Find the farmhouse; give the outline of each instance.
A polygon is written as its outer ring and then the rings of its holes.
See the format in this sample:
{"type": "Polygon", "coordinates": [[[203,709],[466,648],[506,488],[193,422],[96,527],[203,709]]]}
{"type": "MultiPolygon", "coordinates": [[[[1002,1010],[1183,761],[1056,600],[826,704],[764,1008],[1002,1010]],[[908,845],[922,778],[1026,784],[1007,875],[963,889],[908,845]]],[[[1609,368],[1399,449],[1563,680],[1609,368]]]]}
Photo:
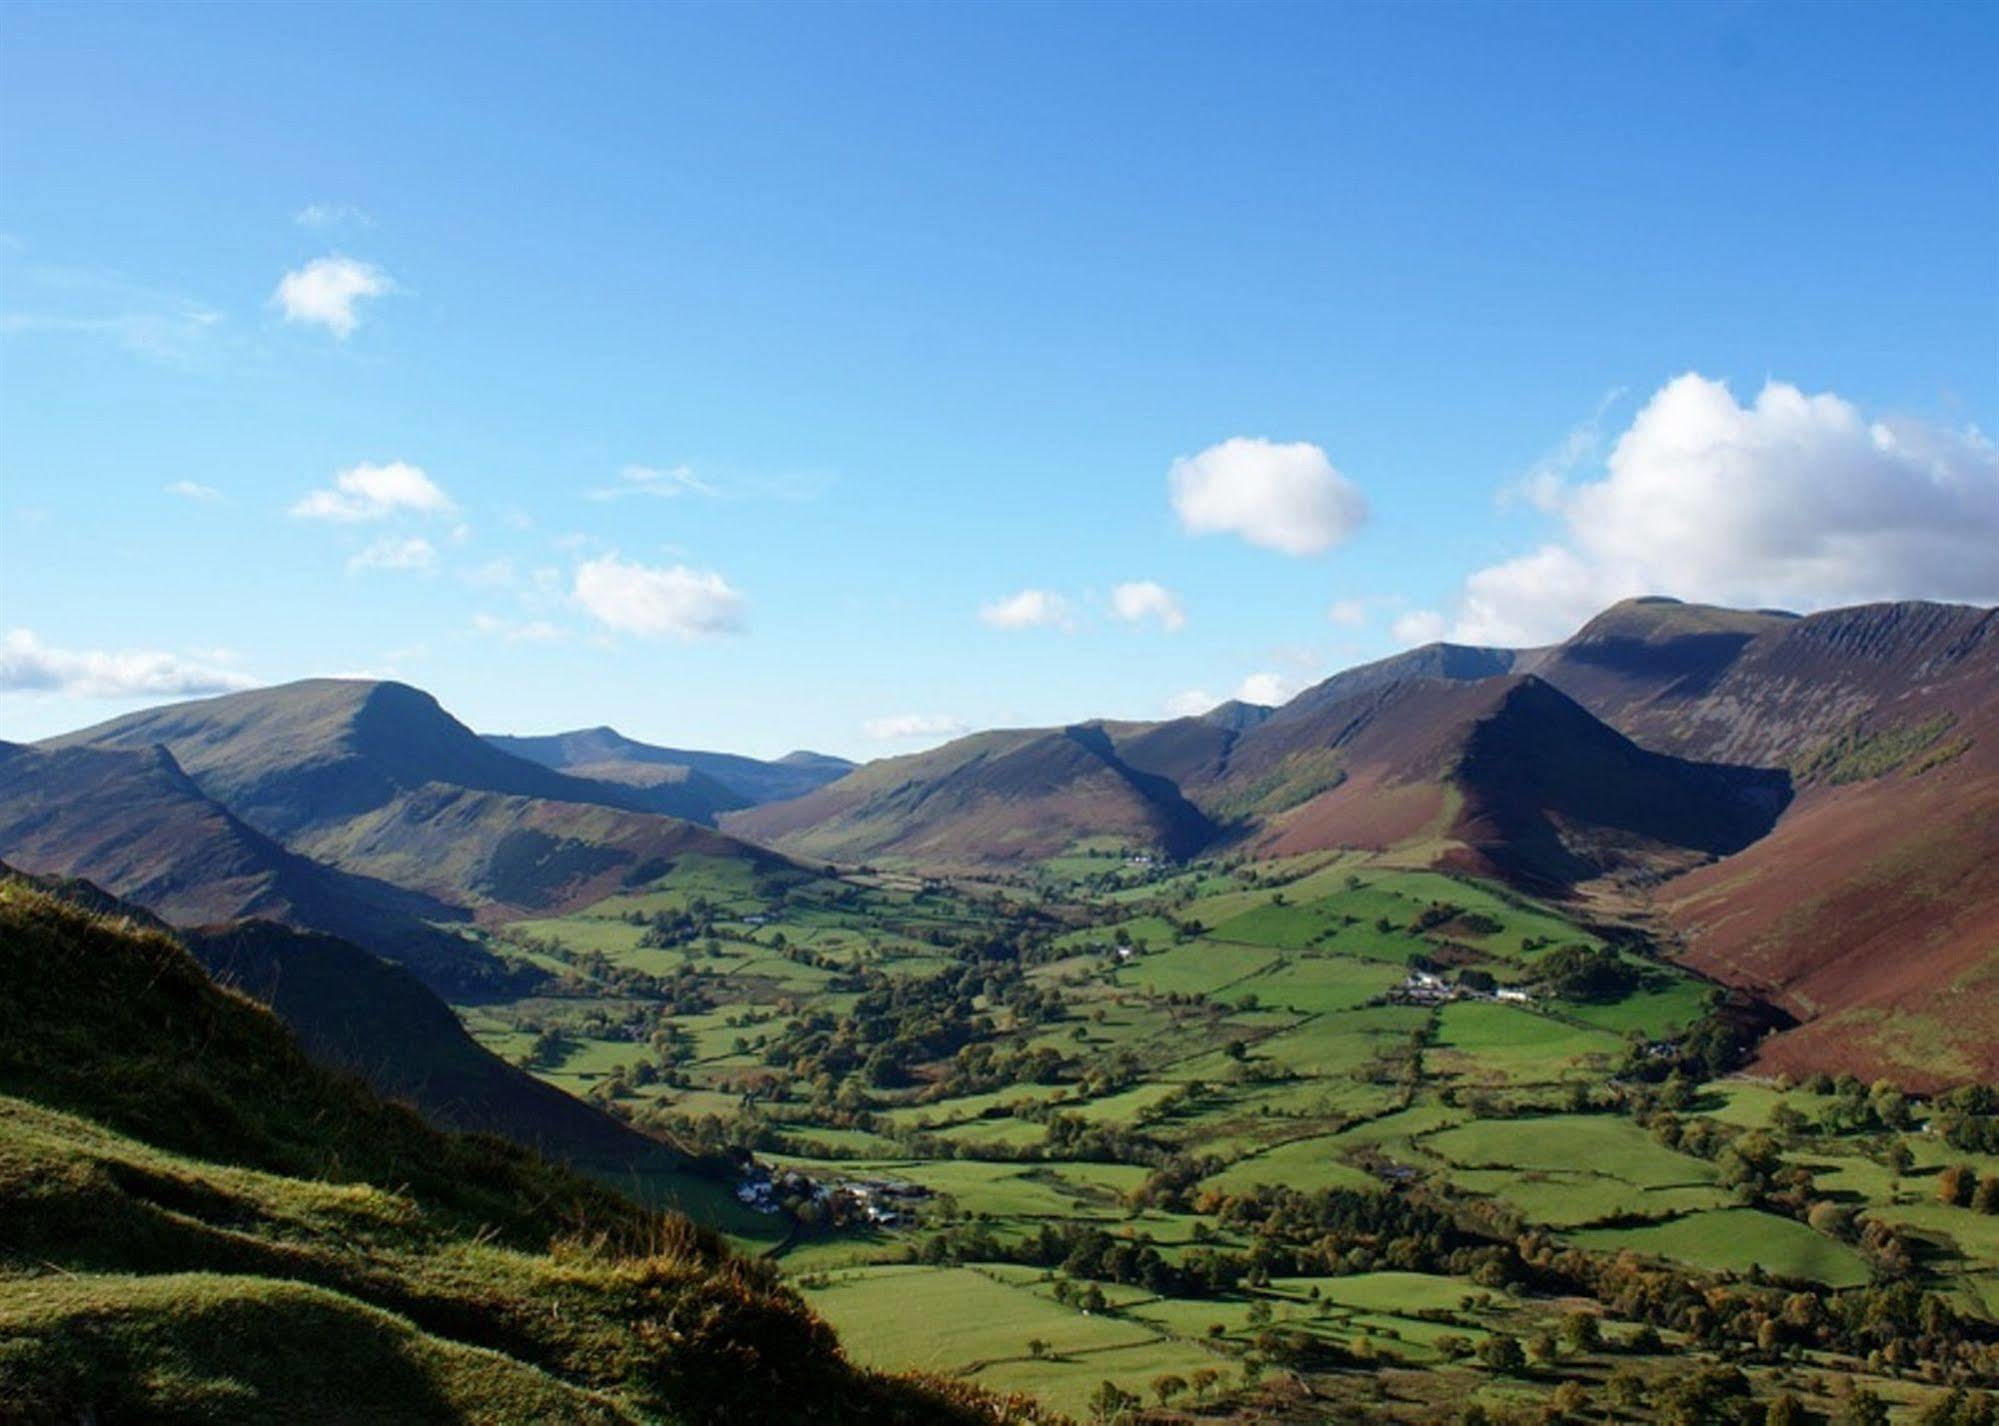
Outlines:
{"type": "Polygon", "coordinates": [[[1393,1002],[1420,1005],[1439,1005],[1457,998],[1463,992],[1434,973],[1413,969],[1403,983],[1389,991],[1387,998],[1393,1002]]]}

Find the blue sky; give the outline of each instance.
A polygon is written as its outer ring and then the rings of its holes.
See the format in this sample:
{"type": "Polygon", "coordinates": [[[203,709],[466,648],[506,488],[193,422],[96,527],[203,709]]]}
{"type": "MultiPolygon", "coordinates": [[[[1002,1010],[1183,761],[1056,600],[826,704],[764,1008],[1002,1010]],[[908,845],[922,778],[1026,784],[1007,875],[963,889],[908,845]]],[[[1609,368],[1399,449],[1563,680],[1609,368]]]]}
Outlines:
{"type": "Polygon", "coordinates": [[[655,741],[774,754],[799,745],[875,757],[960,727],[1164,713],[1244,690],[1265,698],[1426,637],[1555,638],[1608,600],[1639,590],[1804,608],[1874,597],[1999,598],[1999,423],[1998,11],[1989,6],[167,6],[17,5],[0,10],[0,567],[0,737],[36,737],[181,692],[327,673],[389,673],[425,687],[482,730],[532,731],[604,722],[655,741]]]}

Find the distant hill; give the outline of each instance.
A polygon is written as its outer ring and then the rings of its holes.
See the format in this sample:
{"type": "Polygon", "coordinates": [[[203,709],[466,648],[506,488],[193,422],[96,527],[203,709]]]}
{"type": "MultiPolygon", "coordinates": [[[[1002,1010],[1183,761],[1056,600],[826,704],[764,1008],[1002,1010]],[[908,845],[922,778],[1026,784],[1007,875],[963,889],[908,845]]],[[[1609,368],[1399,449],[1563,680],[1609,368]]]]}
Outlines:
{"type": "Polygon", "coordinates": [[[724,828],[804,856],[850,860],[892,857],[940,867],[1030,860],[1059,853],[1080,839],[1102,837],[1179,856],[1191,855],[1214,838],[1215,827],[1167,778],[1127,763],[1103,725],[1086,724],[1062,729],[983,733],[955,741],[940,749],[871,763],[805,797],[727,816],[724,828]]]}
{"type": "Polygon", "coordinates": [[[726,827],[802,855],[853,860],[880,856],[939,866],[1030,862],[1097,837],[1179,858],[1231,843],[1281,855],[1340,846],[1384,848],[1426,839],[1455,861],[1548,891],[1612,872],[1654,876],[1738,849],[1763,831],[1785,800],[1782,778],[1709,767],[1645,752],[1537,678],[1502,676],[1457,685],[1420,674],[1407,678],[1356,678],[1339,698],[1326,686],[1276,712],[1237,705],[1166,723],[1107,723],[973,735],[927,753],[876,762],[806,798],[729,816],[726,827]]]}
{"type": "Polygon", "coordinates": [[[180,926],[194,926],[258,917],[343,937],[409,966],[439,991],[466,1000],[525,988],[514,973],[476,943],[429,924],[457,913],[436,899],[327,866],[291,852],[208,798],[161,746],[128,751],[84,746],[48,748],[0,744],[0,858],[28,872],[89,881],[180,926]]]}
{"type": "Polygon", "coordinates": [[[499,750],[451,716],[427,692],[393,681],[314,679],[145,710],[45,742],[45,746],[167,747],[205,790],[264,832],[285,841],[299,831],[375,809],[400,793],[432,782],[489,793],[645,811],[624,787],[565,774],[499,750]]]}
{"type": "Polygon", "coordinates": [[[486,735],[487,741],[507,753],[570,774],[643,788],[665,784],[676,771],[685,784],[701,789],[718,813],[803,796],[853,770],[855,764],[841,758],[798,750],[772,762],[738,755],[660,747],[631,739],[604,725],[594,728],[541,736],[486,735]]]}
{"type": "Polygon", "coordinates": [[[13,1421],[463,1421],[877,1423],[1005,1422],[1023,1417],[970,1391],[881,1376],[847,1364],[832,1334],[766,1264],[736,1258],[685,1219],[644,1209],[600,1184],[490,1136],[443,1135],[352,1079],[315,1066],[267,1009],[217,987],[179,944],[159,933],[82,910],[12,878],[0,880],[0,1259],[6,1290],[0,1414],[13,1421]]]}
{"type": "Polygon", "coordinates": [[[457,915],[496,917],[584,904],[660,871],[676,857],[692,853],[770,861],[771,855],[689,822],[637,809],[644,798],[630,788],[561,773],[497,749],[445,712],[430,695],[401,684],[346,680],[312,680],[135,713],[40,745],[43,749],[165,747],[203,793],[287,849],[354,874],[399,886],[457,915]]]}

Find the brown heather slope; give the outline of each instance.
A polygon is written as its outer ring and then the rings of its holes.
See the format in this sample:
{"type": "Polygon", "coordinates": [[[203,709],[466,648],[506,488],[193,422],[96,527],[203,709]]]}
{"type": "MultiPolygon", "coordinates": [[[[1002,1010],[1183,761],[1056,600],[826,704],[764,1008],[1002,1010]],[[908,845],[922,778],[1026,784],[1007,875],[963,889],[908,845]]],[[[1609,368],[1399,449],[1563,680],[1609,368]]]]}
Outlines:
{"type": "Polygon", "coordinates": [[[1717,979],[1757,989],[1806,1022],[1764,1046],[1765,1066],[1794,1073],[1850,1070],[1870,1078],[1884,1074],[1916,1087],[1999,1077],[1999,767],[1999,727],[1989,718],[1964,733],[1974,741],[1950,761],[1915,771],[1905,768],[1865,782],[1808,787],[1771,835],[1728,860],[1662,887],[1659,900],[1685,938],[1685,962],[1717,979]]]}
{"type": "Polygon", "coordinates": [[[428,897],[451,913],[490,920],[587,904],[658,872],[679,855],[697,854],[774,862],[772,855],[686,821],[631,809],[634,790],[564,774],[500,751],[445,712],[429,695],[404,685],[350,680],[311,680],[141,712],[44,743],[40,747],[166,748],[202,791],[245,822],[297,854],[428,897]]]}
{"type": "Polygon", "coordinates": [[[1514,675],[1461,684],[1418,681],[1384,685],[1282,721],[1274,718],[1242,743],[1227,779],[1211,794],[1219,803],[1252,792],[1245,805],[1264,817],[1252,838],[1259,851],[1282,855],[1346,846],[1379,847],[1432,838],[1443,863],[1494,875],[1549,893],[1603,876],[1648,880],[1737,851],[1765,831],[1785,800],[1784,780],[1740,769],[1692,763],[1641,749],[1537,677],[1514,675]],[[1287,786],[1287,770],[1328,759],[1339,771],[1335,784],[1290,807],[1273,806],[1264,789],[1287,786]]]}
{"type": "Polygon", "coordinates": [[[1756,637],[1698,694],[1667,689],[1628,705],[1621,716],[1659,739],[1754,750],[1789,764],[1800,794],[1771,835],[1728,861],[1661,888],[1660,901],[1687,941],[1689,963],[1719,978],[1761,989],[1807,1023],[1765,1046],[1769,1066],[1793,1071],[1851,1069],[1926,1085],[1999,1074],[1999,612],[1907,603],[1839,610],[1790,622],[1756,637]]]}
{"type": "MultiPolygon", "coordinates": [[[[1730,766],[1748,765],[1791,780],[1795,795],[1766,836],[1656,887],[1656,900],[1685,942],[1685,960],[1705,973],[1767,994],[1805,1023],[1765,1045],[1770,1068],[1885,1073],[1919,1085],[1999,1076],[1999,666],[1999,610],[1916,602],[1860,606],[1801,617],[1644,599],[1616,605],[1562,644],[1515,657],[1645,750],[1730,766]]],[[[1443,832],[1477,850],[1488,868],[1519,876],[1521,852],[1547,843],[1532,819],[1484,818],[1350,747],[1333,758],[1348,781],[1277,822],[1262,844],[1277,852],[1321,844],[1389,845],[1443,832]]],[[[1282,709],[1233,751],[1232,777],[1239,781],[1256,765],[1258,741],[1309,761],[1316,749],[1356,735],[1324,716],[1337,686],[1381,687],[1396,667],[1474,678],[1495,652],[1437,647],[1341,675],[1282,709]]],[[[1544,765],[1585,783],[1583,764],[1562,759],[1544,765]]],[[[1189,793],[1212,808],[1212,795],[1192,786],[1189,793]]]]}
{"type": "Polygon", "coordinates": [[[872,763],[805,797],[729,815],[723,827],[803,856],[849,860],[892,859],[941,868],[1018,863],[1058,854],[1083,838],[1104,837],[1178,857],[1191,855],[1212,839],[1214,828],[1168,779],[1127,764],[1104,725],[1086,724],[1055,730],[1016,730],[973,735],[932,751],[872,763]]]}

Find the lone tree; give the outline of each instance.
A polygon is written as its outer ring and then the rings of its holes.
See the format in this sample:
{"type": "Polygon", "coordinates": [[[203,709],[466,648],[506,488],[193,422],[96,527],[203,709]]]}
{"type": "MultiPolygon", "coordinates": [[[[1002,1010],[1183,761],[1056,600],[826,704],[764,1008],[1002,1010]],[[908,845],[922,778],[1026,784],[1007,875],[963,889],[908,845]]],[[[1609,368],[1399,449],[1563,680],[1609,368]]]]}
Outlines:
{"type": "Polygon", "coordinates": [[[1520,1372],[1526,1365],[1525,1355],[1518,1340],[1510,1335],[1496,1334],[1486,1339],[1479,1347],[1479,1357],[1482,1364],[1490,1370],[1498,1373],[1511,1374],[1520,1372]]]}
{"type": "Polygon", "coordinates": [[[1572,1351],[1578,1353],[1589,1353],[1598,1350],[1602,1344],[1601,1322],[1598,1314],[1585,1310],[1578,1310],[1565,1315],[1562,1324],[1562,1342],[1572,1351]]]}
{"type": "Polygon", "coordinates": [[[1092,1421],[1107,1426],[1126,1420],[1141,1404],[1137,1396],[1124,1390],[1109,1380],[1103,1380],[1088,1401],[1092,1421]]]}

